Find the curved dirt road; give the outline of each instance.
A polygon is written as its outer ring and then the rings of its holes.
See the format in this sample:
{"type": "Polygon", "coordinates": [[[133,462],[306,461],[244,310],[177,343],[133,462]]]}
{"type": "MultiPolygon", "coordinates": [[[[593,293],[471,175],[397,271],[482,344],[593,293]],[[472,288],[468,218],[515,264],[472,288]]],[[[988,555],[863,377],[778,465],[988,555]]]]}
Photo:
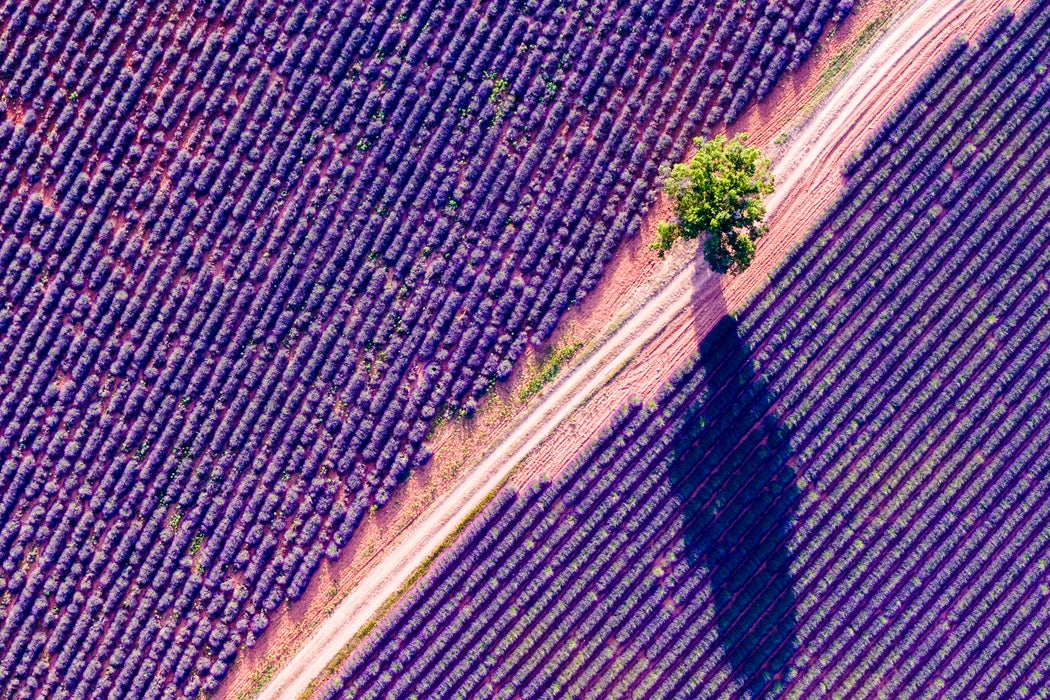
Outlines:
{"type": "MultiPolygon", "coordinates": [[[[522,418],[486,457],[465,473],[456,487],[436,500],[316,630],[307,642],[261,692],[259,698],[288,700],[300,696],[333,658],[441,544],[485,497],[500,486],[519,462],[548,438],[567,417],[606,383],[609,376],[675,322],[690,322],[688,311],[700,285],[717,294],[722,286],[718,276],[690,265],[678,273],[666,287],[649,299],[572,372],[564,376],[532,411],[522,418]]],[[[916,59],[929,42],[958,31],[971,9],[979,7],[983,14],[1000,3],[971,0],[928,0],[911,4],[841,81],[773,165],[778,189],[766,202],[772,220],[780,209],[809,195],[815,170],[836,173],[844,145],[857,144],[858,132],[872,129],[872,102],[885,101],[888,89],[893,102],[902,97],[915,79],[915,67],[902,68],[916,59]]],[[[727,299],[734,308],[765,283],[765,275],[745,275],[735,279],[727,299]]],[[[798,230],[764,251],[778,260],[806,233],[798,230]]]]}

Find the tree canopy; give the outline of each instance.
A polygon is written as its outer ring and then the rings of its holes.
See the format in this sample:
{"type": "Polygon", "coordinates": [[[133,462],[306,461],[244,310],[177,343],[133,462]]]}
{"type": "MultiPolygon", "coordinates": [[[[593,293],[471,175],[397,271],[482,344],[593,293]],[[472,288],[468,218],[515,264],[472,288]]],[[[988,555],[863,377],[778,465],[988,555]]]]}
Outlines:
{"type": "Polygon", "coordinates": [[[652,248],[662,256],[678,238],[694,239],[704,235],[703,250],[704,258],[715,272],[738,274],[746,270],[754,258],[757,240],[768,230],[762,221],[766,211],[762,196],[773,192],[773,180],[768,159],[763,157],[757,148],[745,144],[748,136],[745,132],[729,140],[720,135],[710,140],[694,139],[698,151],[689,162],[676,164],[669,171],[665,170],[665,190],[674,200],[675,221],[660,224],[652,248]]]}

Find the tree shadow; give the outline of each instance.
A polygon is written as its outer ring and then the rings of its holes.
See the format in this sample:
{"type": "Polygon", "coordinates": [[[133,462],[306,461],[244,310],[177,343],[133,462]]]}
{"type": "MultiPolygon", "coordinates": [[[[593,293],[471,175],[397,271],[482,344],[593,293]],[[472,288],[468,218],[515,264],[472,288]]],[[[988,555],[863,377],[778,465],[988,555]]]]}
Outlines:
{"type": "MultiPolygon", "coordinates": [[[[706,568],[712,589],[718,638],[733,672],[750,697],[775,697],[797,646],[794,591],[790,568],[789,536],[798,496],[788,434],[775,415],[775,398],[763,376],[749,359],[750,349],[740,338],[736,319],[725,315],[701,341],[696,370],[705,376],[703,393],[687,410],[672,448],[674,459],[669,476],[674,493],[680,501],[685,525],[684,541],[688,565],[706,568]]],[[[717,278],[701,280],[696,296],[708,297],[712,286],[720,288],[717,278]]]]}

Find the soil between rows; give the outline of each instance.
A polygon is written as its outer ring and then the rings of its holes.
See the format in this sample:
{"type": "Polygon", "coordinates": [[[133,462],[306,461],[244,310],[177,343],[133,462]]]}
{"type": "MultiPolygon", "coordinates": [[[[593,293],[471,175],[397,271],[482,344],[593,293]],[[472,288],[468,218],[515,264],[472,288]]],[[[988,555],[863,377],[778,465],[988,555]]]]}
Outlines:
{"type": "MultiPolygon", "coordinates": [[[[841,189],[840,164],[860,146],[957,35],[975,36],[996,13],[1010,4],[1002,0],[983,0],[964,3],[916,44],[867,99],[858,117],[848,121],[823,152],[807,153],[805,163],[795,163],[806,175],[796,186],[796,195],[776,207],[754,263],[746,274],[712,285],[706,272],[697,269],[690,309],[670,324],[518,466],[510,482],[520,487],[541,474],[555,475],[599,433],[611,417],[632,395],[648,401],[694,351],[700,340],[727,311],[737,309],[766,283],[767,277],[817,221],[841,189]]],[[[524,404],[517,398],[528,379],[535,352],[486,401],[473,419],[448,421],[437,428],[428,441],[435,455],[425,468],[415,471],[385,507],[364,521],[336,563],[323,563],[301,600],[277,610],[266,632],[253,648],[242,652],[216,698],[254,697],[261,684],[295,653],[346,593],[382,560],[384,552],[393,546],[434,500],[485,454],[543,398],[543,393],[524,404]]],[[[642,234],[624,241],[597,286],[580,305],[566,312],[549,344],[554,347],[577,341],[585,344],[575,358],[577,363],[631,310],[636,309],[694,259],[694,249],[683,245],[662,261],[648,250],[657,222],[667,217],[669,206],[663,197],[648,215],[642,234]]],[[[883,12],[901,12],[899,0],[871,0],[858,6],[844,23],[822,39],[803,68],[785,77],[763,103],[749,107],[726,133],[749,132],[751,140],[775,157],[792,147],[791,135],[798,132],[814,106],[814,95],[830,67],[883,12]],[[772,144],[779,134],[788,134],[788,143],[772,144]]],[[[890,56],[902,46],[878,41],[870,52],[854,57],[855,64],[877,53],[890,56]]]]}

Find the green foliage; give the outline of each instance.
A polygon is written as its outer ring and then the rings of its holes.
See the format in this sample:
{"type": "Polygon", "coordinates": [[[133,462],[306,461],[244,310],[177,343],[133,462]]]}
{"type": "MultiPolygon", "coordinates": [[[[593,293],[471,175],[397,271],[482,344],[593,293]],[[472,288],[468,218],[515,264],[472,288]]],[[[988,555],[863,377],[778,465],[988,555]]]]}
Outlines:
{"type": "Polygon", "coordinates": [[[535,374],[522,389],[519,396],[520,401],[526,402],[555,378],[565,363],[569,361],[582,346],[583,342],[574,342],[554,349],[546,356],[537,369],[535,374]]]}
{"type": "Polygon", "coordinates": [[[773,177],[770,171],[770,162],[754,147],[746,146],[747,134],[739,134],[731,141],[720,135],[709,141],[694,139],[698,150],[690,162],[677,164],[666,173],[665,190],[674,200],[674,210],[677,221],[658,225],[656,241],[650,247],[662,256],[678,238],[694,239],[704,235],[703,256],[715,272],[737,274],[744,271],[753,260],[757,241],[768,229],[762,222],[766,211],[762,196],[773,192],[773,177]]]}

